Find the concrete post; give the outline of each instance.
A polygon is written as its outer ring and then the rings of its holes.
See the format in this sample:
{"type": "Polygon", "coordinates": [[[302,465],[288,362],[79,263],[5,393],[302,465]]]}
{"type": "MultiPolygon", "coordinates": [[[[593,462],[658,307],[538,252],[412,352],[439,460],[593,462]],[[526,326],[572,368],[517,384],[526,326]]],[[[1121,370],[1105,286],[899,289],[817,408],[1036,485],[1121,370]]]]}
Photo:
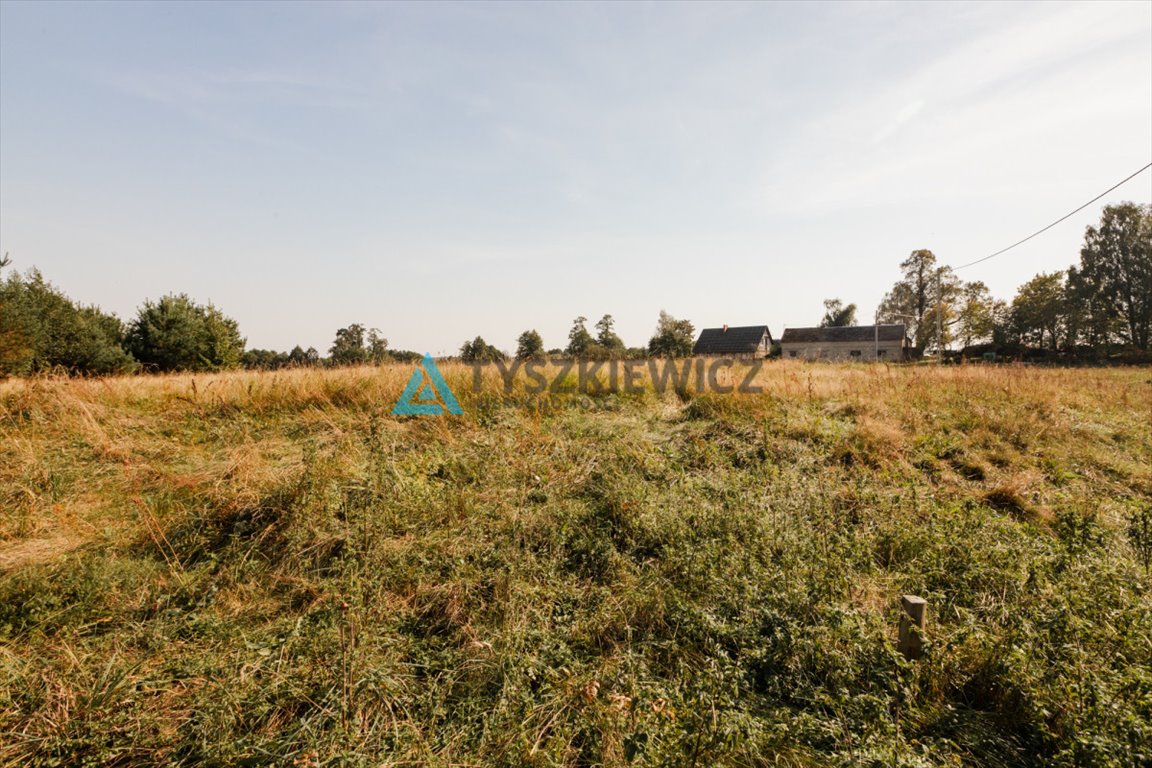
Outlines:
{"type": "Polygon", "coordinates": [[[898,650],[909,660],[919,659],[922,654],[923,637],[926,629],[927,603],[923,598],[912,595],[904,595],[900,601],[904,612],[900,620],[899,629],[898,650]]]}

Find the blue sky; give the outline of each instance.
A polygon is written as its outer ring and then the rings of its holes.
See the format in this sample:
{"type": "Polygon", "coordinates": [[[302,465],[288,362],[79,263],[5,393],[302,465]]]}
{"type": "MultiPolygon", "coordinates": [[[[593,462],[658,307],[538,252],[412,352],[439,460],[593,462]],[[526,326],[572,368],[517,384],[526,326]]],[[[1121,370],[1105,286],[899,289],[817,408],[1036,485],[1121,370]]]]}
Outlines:
{"type": "MultiPolygon", "coordinates": [[[[297,3],[28,3],[0,1],[0,246],[21,270],[35,265],[71,296],[130,318],[142,300],[177,291],[216,304],[238,320],[251,346],[286,349],[297,343],[327,350],[337,328],[356,322],[381,329],[395,347],[447,354],[476,333],[509,350],[522,329],[537,328],[548,346],[563,346],[573,317],[612,314],[626,343],[645,344],[661,308],[702,326],[768,323],[773,332],[818,321],[827,296],[857,303],[866,323],[910,250],[929,247],[946,263],[960,265],[1006,246],[1086,201],[1152,159],[1152,3],[1014,4],[297,3]]],[[[1031,242],[960,275],[983,280],[1004,299],[1034,274],[1076,262],[1084,230],[1110,200],[1152,201],[1152,173],[1145,173],[1094,206],[1031,242]]]]}

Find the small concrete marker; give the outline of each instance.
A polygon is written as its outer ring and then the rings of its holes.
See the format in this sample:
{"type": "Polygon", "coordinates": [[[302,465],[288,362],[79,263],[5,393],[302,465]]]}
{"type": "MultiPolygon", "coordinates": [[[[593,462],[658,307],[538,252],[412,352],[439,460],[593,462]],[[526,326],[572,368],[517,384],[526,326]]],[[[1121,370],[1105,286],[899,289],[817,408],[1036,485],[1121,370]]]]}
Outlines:
{"type": "Polygon", "coordinates": [[[909,660],[919,659],[922,654],[923,637],[926,629],[927,603],[923,598],[913,595],[903,595],[901,603],[904,613],[901,617],[899,627],[898,650],[909,660]]]}

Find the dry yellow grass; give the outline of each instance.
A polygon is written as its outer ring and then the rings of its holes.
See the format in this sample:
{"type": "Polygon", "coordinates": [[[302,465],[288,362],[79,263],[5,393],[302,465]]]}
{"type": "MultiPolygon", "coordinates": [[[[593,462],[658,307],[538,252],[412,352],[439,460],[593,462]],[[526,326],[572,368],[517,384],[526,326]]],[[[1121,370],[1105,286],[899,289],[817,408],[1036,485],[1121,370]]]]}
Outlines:
{"type": "MultiPolygon", "coordinates": [[[[247,502],[300,468],[300,451],[285,437],[238,430],[232,439],[209,450],[170,428],[192,417],[214,418],[233,413],[252,419],[288,411],[299,424],[319,426],[333,439],[363,426],[363,413],[388,413],[413,370],[409,364],[376,367],[167,375],[93,379],[45,378],[0,381],[0,442],[3,446],[0,492],[7,513],[0,522],[0,542],[35,540],[76,542],[111,533],[136,514],[123,508],[141,483],[158,483],[229,497],[235,505],[247,502]],[[61,476],[53,473],[53,455],[81,447],[94,462],[68,493],[58,493],[61,476]]],[[[963,461],[940,461],[940,472],[977,474],[991,492],[1045,506],[1045,478],[1038,470],[1019,471],[1030,445],[1040,440],[1067,449],[1053,458],[1086,471],[1126,478],[1126,483],[1148,488],[1152,462],[1152,375],[1144,369],[1068,369],[1013,366],[889,366],[813,364],[779,361],[765,365],[754,382],[764,393],[723,395],[754,415],[774,410],[793,414],[786,428],[799,438],[812,437],[804,420],[824,416],[805,413],[805,403],[851,417],[861,454],[886,463],[907,459],[915,441],[945,430],[961,434],[967,456],[963,461]],[[1120,454],[1100,449],[1116,439],[1131,444],[1120,454]]],[[[485,398],[502,397],[503,383],[495,366],[483,367],[481,397],[472,392],[473,367],[447,362],[439,367],[466,410],[462,422],[474,425],[476,409],[485,398]]],[[[402,432],[447,429],[454,417],[444,421],[394,421],[389,428],[402,432]]],[[[661,399],[667,419],[684,405],[670,393],[661,399]]],[[[524,376],[519,373],[511,397],[523,399],[524,376]]],[[[731,379],[744,379],[741,367],[731,379]]]]}
{"type": "Polygon", "coordinates": [[[463,417],[396,417],[390,414],[413,366],[114,378],[0,381],[0,674],[0,730],[22,735],[0,748],[0,766],[34,763],[191,764],[290,761],[317,751],[323,763],[622,765],[642,734],[649,764],[668,764],[695,748],[699,765],[852,763],[866,743],[884,764],[914,764],[925,743],[946,760],[981,764],[997,753],[1051,758],[1078,748],[1104,766],[1152,729],[1137,698],[1149,656],[1152,603],[1124,530],[1136,509],[1152,503],[1152,375],[1147,369],[826,365],[778,361],[763,366],[759,394],[661,393],[540,400],[525,392],[522,374],[507,395],[496,368],[484,369],[477,394],[469,366],[445,362],[440,368],[465,410],[463,417]],[[909,590],[933,601],[933,651],[919,668],[901,667],[891,656],[895,604],[909,590]],[[1104,694],[1066,694],[1086,679],[1104,694]]]}

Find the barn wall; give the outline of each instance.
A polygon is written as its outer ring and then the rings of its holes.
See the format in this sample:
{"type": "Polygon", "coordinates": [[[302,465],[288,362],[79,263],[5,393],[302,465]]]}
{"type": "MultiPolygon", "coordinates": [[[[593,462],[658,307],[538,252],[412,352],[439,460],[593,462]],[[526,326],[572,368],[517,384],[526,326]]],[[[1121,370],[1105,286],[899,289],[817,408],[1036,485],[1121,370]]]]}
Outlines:
{"type": "MultiPolygon", "coordinates": [[[[874,339],[864,342],[806,342],[800,343],[792,342],[782,343],[782,355],[784,359],[831,360],[843,360],[872,361],[876,360],[876,345],[874,339]],[[852,356],[852,351],[860,351],[860,356],[852,356]]],[[[880,360],[889,361],[899,361],[903,359],[903,347],[900,341],[887,341],[881,340],[879,344],[880,360]]]]}

